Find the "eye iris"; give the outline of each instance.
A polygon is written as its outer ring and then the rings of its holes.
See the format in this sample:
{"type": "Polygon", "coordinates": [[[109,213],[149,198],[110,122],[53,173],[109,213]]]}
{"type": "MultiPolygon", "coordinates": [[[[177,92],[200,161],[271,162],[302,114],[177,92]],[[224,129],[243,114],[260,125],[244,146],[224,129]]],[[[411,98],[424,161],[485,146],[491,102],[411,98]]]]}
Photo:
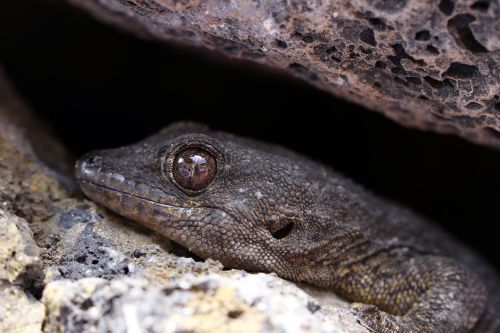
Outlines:
{"type": "Polygon", "coordinates": [[[216,161],[213,155],[207,151],[201,148],[187,148],[177,154],[174,160],[173,173],[174,178],[179,185],[186,189],[195,191],[206,188],[212,181],[216,173],[216,161]]]}

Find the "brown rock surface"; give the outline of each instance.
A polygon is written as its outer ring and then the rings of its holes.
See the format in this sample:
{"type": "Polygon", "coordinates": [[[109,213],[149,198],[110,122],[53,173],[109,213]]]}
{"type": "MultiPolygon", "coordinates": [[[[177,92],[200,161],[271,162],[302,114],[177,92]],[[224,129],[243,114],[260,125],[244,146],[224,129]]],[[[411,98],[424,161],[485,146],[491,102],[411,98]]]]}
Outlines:
{"type": "Polygon", "coordinates": [[[500,3],[495,1],[435,0],[431,1],[403,0],[362,0],[344,1],[322,0],[281,0],[275,1],[257,0],[219,1],[135,0],[131,1],[109,0],[69,0],[109,22],[135,32],[139,35],[217,50],[233,57],[250,60],[284,70],[336,95],[380,112],[403,125],[458,135],[474,142],[500,148],[500,3]]]}

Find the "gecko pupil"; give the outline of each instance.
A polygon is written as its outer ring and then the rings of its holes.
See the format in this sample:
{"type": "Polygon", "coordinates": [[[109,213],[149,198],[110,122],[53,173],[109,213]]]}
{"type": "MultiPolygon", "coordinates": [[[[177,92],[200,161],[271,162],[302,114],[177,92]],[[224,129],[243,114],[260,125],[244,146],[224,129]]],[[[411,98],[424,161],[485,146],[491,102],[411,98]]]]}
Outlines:
{"type": "Polygon", "coordinates": [[[197,191],[206,188],[213,180],[216,174],[217,166],[215,157],[209,152],[201,148],[187,148],[178,153],[174,159],[173,170],[173,175],[176,182],[182,187],[188,190],[197,191]]]}

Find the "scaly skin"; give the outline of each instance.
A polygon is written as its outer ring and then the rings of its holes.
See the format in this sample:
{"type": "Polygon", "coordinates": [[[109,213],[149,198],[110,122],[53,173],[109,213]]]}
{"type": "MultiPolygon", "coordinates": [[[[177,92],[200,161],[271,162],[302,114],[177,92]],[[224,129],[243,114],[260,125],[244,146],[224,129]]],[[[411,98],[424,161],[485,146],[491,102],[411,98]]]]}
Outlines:
{"type": "Polygon", "coordinates": [[[280,147],[240,138],[225,133],[213,132],[201,125],[180,123],[172,126],[134,145],[87,154],[77,163],[76,174],[82,189],[87,196],[121,215],[144,224],[189,249],[200,257],[217,259],[228,267],[253,271],[274,272],[285,278],[332,289],[354,303],[352,309],[363,324],[379,333],[436,332],[500,332],[498,278],[495,272],[470,250],[418,216],[389,202],[379,199],[327,167],[280,147]],[[213,179],[203,190],[189,191],[176,180],[173,172],[174,158],[187,147],[201,148],[213,155],[217,170],[213,179]]]}

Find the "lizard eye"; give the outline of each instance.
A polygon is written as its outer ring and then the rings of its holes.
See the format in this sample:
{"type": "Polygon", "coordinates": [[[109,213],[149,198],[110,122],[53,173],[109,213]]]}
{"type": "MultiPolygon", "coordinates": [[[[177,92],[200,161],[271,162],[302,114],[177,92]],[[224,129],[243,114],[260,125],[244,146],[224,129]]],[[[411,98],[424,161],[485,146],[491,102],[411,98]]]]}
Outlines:
{"type": "Polygon", "coordinates": [[[187,190],[198,191],[207,187],[213,180],[217,172],[217,167],[216,158],[208,151],[202,148],[196,147],[190,147],[178,152],[173,161],[172,170],[173,177],[179,186],[180,186],[187,190]]]}

